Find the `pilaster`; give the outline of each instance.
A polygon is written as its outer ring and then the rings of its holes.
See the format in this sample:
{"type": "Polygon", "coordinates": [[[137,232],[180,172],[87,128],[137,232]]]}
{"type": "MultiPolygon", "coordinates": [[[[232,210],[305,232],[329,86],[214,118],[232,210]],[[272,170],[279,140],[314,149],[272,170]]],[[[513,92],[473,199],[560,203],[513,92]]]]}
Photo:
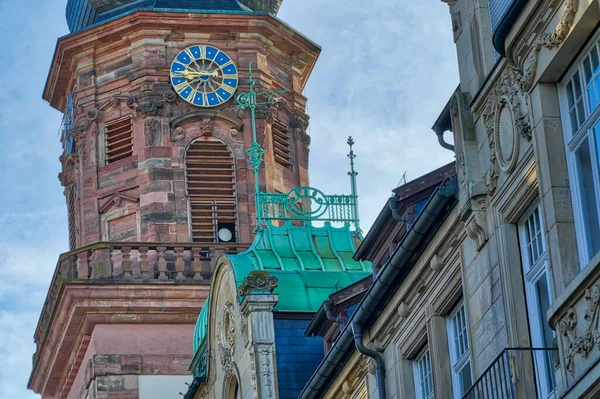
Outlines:
{"type": "Polygon", "coordinates": [[[430,353],[435,354],[435,361],[431,362],[433,377],[434,391],[439,395],[443,393],[447,393],[452,392],[452,385],[451,374],[449,366],[450,364],[447,335],[446,330],[446,321],[444,317],[439,315],[434,315],[429,318],[427,325],[428,340],[430,353]]]}
{"type": "Polygon", "coordinates": [[[240,293],[249,292],[242,301],[241,308],[242,315],[247,325],[250,356],[252,380],[255,381],[253,397],[259,399],[277,399],[279,395],[276,361],[275,334],[274,330],[273,311],[278,301],[278,295],[272,294],[272,290],[276,284],[276,278],[258,278],[248,277],[240,289],[240,293]],[[270,284],[260,285],[263,280],[270,284]]]}
{"type": "Polygon", "coordinates": [[[539,194],[542,207],[547,235],[551,274],[553,281],[553,293],[555,297],[559,296],[574,278],[578,275],[580,268],[576,242],[573,212],[569,184],[566,156],[558,100],[556,84],[538,83],[532,92],[530,99],[535,129],[534,140],[535,157],[537,165],[539,194]]]}

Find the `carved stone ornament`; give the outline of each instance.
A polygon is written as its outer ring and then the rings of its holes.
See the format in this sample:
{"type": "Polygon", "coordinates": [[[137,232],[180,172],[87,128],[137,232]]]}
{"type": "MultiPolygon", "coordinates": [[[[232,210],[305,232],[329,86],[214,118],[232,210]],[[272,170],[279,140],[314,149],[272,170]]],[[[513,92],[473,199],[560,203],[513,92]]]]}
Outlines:
{"type": "Polygon", "coordinates": [[[217,333],[217,350],[221,363],[222,368],[228,376],[233,375],[233,362],[235,350],[236,335],[235,328],[234,306],[229,301],[225,303],[222,313],[222,319],[218,326],[217,333]]]}
{"type": "Polygon", "coordinates": [[[306,132],[307,130],[309,125],[309,121],[308,117],[297,113],[292,115],[290,119],[289,126],[293,129],[298,129],[302,131],[302,132],[306,132]]]}
{"type": "Polygon", "coordinates": [[[579,7],[579,0],[569,0],[560,21],[552,32],[544,34],[537,38],[533,43],[531,52],[524,63],[525,67],[521,81],[521,90],[526,92],[531,89],[536,75],[540,50],[544,47],[548,49],[554,49],[562,44],[571,30],[579,7]]]}
{"type": "Polygon", "coordinates": [[[145,143],[146,147],[152,147],[160,145],[161,139],[161,124],[158,118],[152,117],[147,117],[145,120],[145,143]]]}
{"type": "Polygon", "coordinates": [[[183,128],[181,127],[177,127],[175,128],[171,128],[170,131],[170,139],[173,143],[174,142],[181,140],[185,137],[185,133],[183,128]]]}
{"type": "Polygon", "coordinates": [[[262,293],[266,293],[271,294],[278,285],[278,279],[275,277],[270,277],[267,272],[264,276],[255,276],[251,275],[245,278],[243,283],[238,289],[238,296],[245,296],[255,291],[262,293]]]}
{"type": "Polygon", "coordinates": [[[465,225],[465,231],[468,237],[472,239],[475,242],[477,251],[481,250],[488,240],[488,235],[486,229],[486,218],[485,209],[482,202],[475,199],[469,199],[461,211],[461,219],[465,225]]]}
{"type": "Polygon", "coordinates": [[[514,117],[508,99],[502,97],[498,102],[497,110],[495,113],[494,136],[495,151],[500,167],[504,172],[509,173],[513,171],[517,163],[520,144],[514,117]]]}
{"type": "Polygon", "coordinates": [[[579,334],[577,330],[577,313],[574,308],[570,308],[559,323],[559,330],[562,336],[565,337],[567,345],[564,353],[565,363],[565,368],[573,375],[575,371],[574,359],[577,353],[586,359],[595,347],[600,348],[600,286],[597,284],[586,290],[585,297],[587,304],[584,318],[588,324],[582,334],[579,334]]]}
{"type": "Polygon", "coordinates": [[[199,124],[200,131],[202,136],[212,136],[214,131],[215,123],[214,118],[205,118],[200,121],[199,124]]]}

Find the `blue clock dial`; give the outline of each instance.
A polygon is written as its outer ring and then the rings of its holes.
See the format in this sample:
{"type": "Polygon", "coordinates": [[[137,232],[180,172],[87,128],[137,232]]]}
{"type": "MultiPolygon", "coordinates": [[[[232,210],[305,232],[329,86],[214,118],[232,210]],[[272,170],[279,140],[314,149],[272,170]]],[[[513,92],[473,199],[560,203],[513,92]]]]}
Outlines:
{"type": "Polygon", "coordinates": [[[215,47],[202,45],[196,45],[181,51],[174,59],[171,65],[170,72],[171,83],[179,96],[189,103],[201,107],[214,107],[224,103],[233,97],[239,82],[237,68],[229,56],[215,47]]]}

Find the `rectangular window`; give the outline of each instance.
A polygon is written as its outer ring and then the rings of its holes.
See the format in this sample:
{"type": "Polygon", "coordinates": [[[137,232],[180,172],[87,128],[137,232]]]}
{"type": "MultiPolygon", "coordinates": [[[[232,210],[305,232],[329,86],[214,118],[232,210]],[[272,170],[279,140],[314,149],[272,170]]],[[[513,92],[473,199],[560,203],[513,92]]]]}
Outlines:
{"type": "Polygon", "coordinates": [[[132,120],[130,116],[106,123],[105,134],[106,164],[109,164],[133,155],[133,141],[132,120]]]}
{"type": "MultiPolygon", "coordinates": [[[[548,327],[546,320],[546,314],[552,302],[549,279],[547,247],[542,217],[539,206],[536,202],[529,211],[525,213],[519,224],[519,235],[528,319],[529,323],[532,348],[551,348],[555,333],[548,327]]],[[[547,397],[553,392],[555,388],[552,355],[553,351],[545,351],[539,350],[534,352],[534,359],[538,393],[538,397],[547,397]]]]}
{"type": "Polygon", "coordinates": [[[434,397],[433,390],[433,380],[431,366],[430,356],[428,348],[427,347],[413,363],[413,368],[415,388],[416,398],[419,399],[428,399],[434,397]]]}
{"type": "Polygon", "coordinates": [[[580,266],[584,267],[600,250],[600,175],[600,159],[599,154],[600,132],[600,43],[597,37],[591,43],[571,69],[560,87],[560,101],[568,165],[569,175],[577,235],[577,241],[580,257],[580,266]]]}
{"type": "Polygon", "coordinates": [[[274,157],[276,162],[286,167],[292,167],[292,158],[291,141],[285,124],[277,120],[275,120],[272,125],[272,140],[274,157]]]}
{"type": "Polygon", "coordinates": [[[448,335],[454,397],[461,398],[472,385],[472,374],[471,369],[467,322],[465,310],[462,303],[448,316],[447,321],[448,335]]]}

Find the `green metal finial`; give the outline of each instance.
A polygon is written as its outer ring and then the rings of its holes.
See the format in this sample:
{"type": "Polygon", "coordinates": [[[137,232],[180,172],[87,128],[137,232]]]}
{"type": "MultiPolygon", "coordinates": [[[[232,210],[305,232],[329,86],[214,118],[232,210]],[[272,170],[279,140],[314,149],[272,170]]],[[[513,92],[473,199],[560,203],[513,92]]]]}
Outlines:
{"type": "Polygon", "coordinates": [[[354,198],[353,217],[355,220],[357,233],[361,232],[359,225],[358,197],[357,192],[357,188],[356,177],[359,173],[355,171],[354,164],[354,159],[357,157],[353,151],[353,146],[355,143],[352,137],[353,136],[349,136],[347,142],[350,150],[347,156],[350,160],[350,170],[348,173],[351,179],[351,194],[354,198]]]}
{"type": "Polygon", "coordinates": [[[247,151],[251,164],[253,165],[255,181],[255,197],[257,217],[257,231],[262,228],[262,208],[260,201],[259,169],[263,159],[264,150],[257,141],[255,115],[255,109],[257,105],[271,105],[275,103],[274,97],[278,94],[287,92],[287,90],[272,91],[266,92],[254,92],[255,81],[253,80],[252,65],[250,61],[249,66],[249,92],[245,93],[241,93],[237,95],[236,100],[239,108],[243,109],[250,108],[251,116],[252,139],[252,143],[247,151]],[[260,102],[256,100],[260,96],[267,96],[266,101],[260,102]]]}

